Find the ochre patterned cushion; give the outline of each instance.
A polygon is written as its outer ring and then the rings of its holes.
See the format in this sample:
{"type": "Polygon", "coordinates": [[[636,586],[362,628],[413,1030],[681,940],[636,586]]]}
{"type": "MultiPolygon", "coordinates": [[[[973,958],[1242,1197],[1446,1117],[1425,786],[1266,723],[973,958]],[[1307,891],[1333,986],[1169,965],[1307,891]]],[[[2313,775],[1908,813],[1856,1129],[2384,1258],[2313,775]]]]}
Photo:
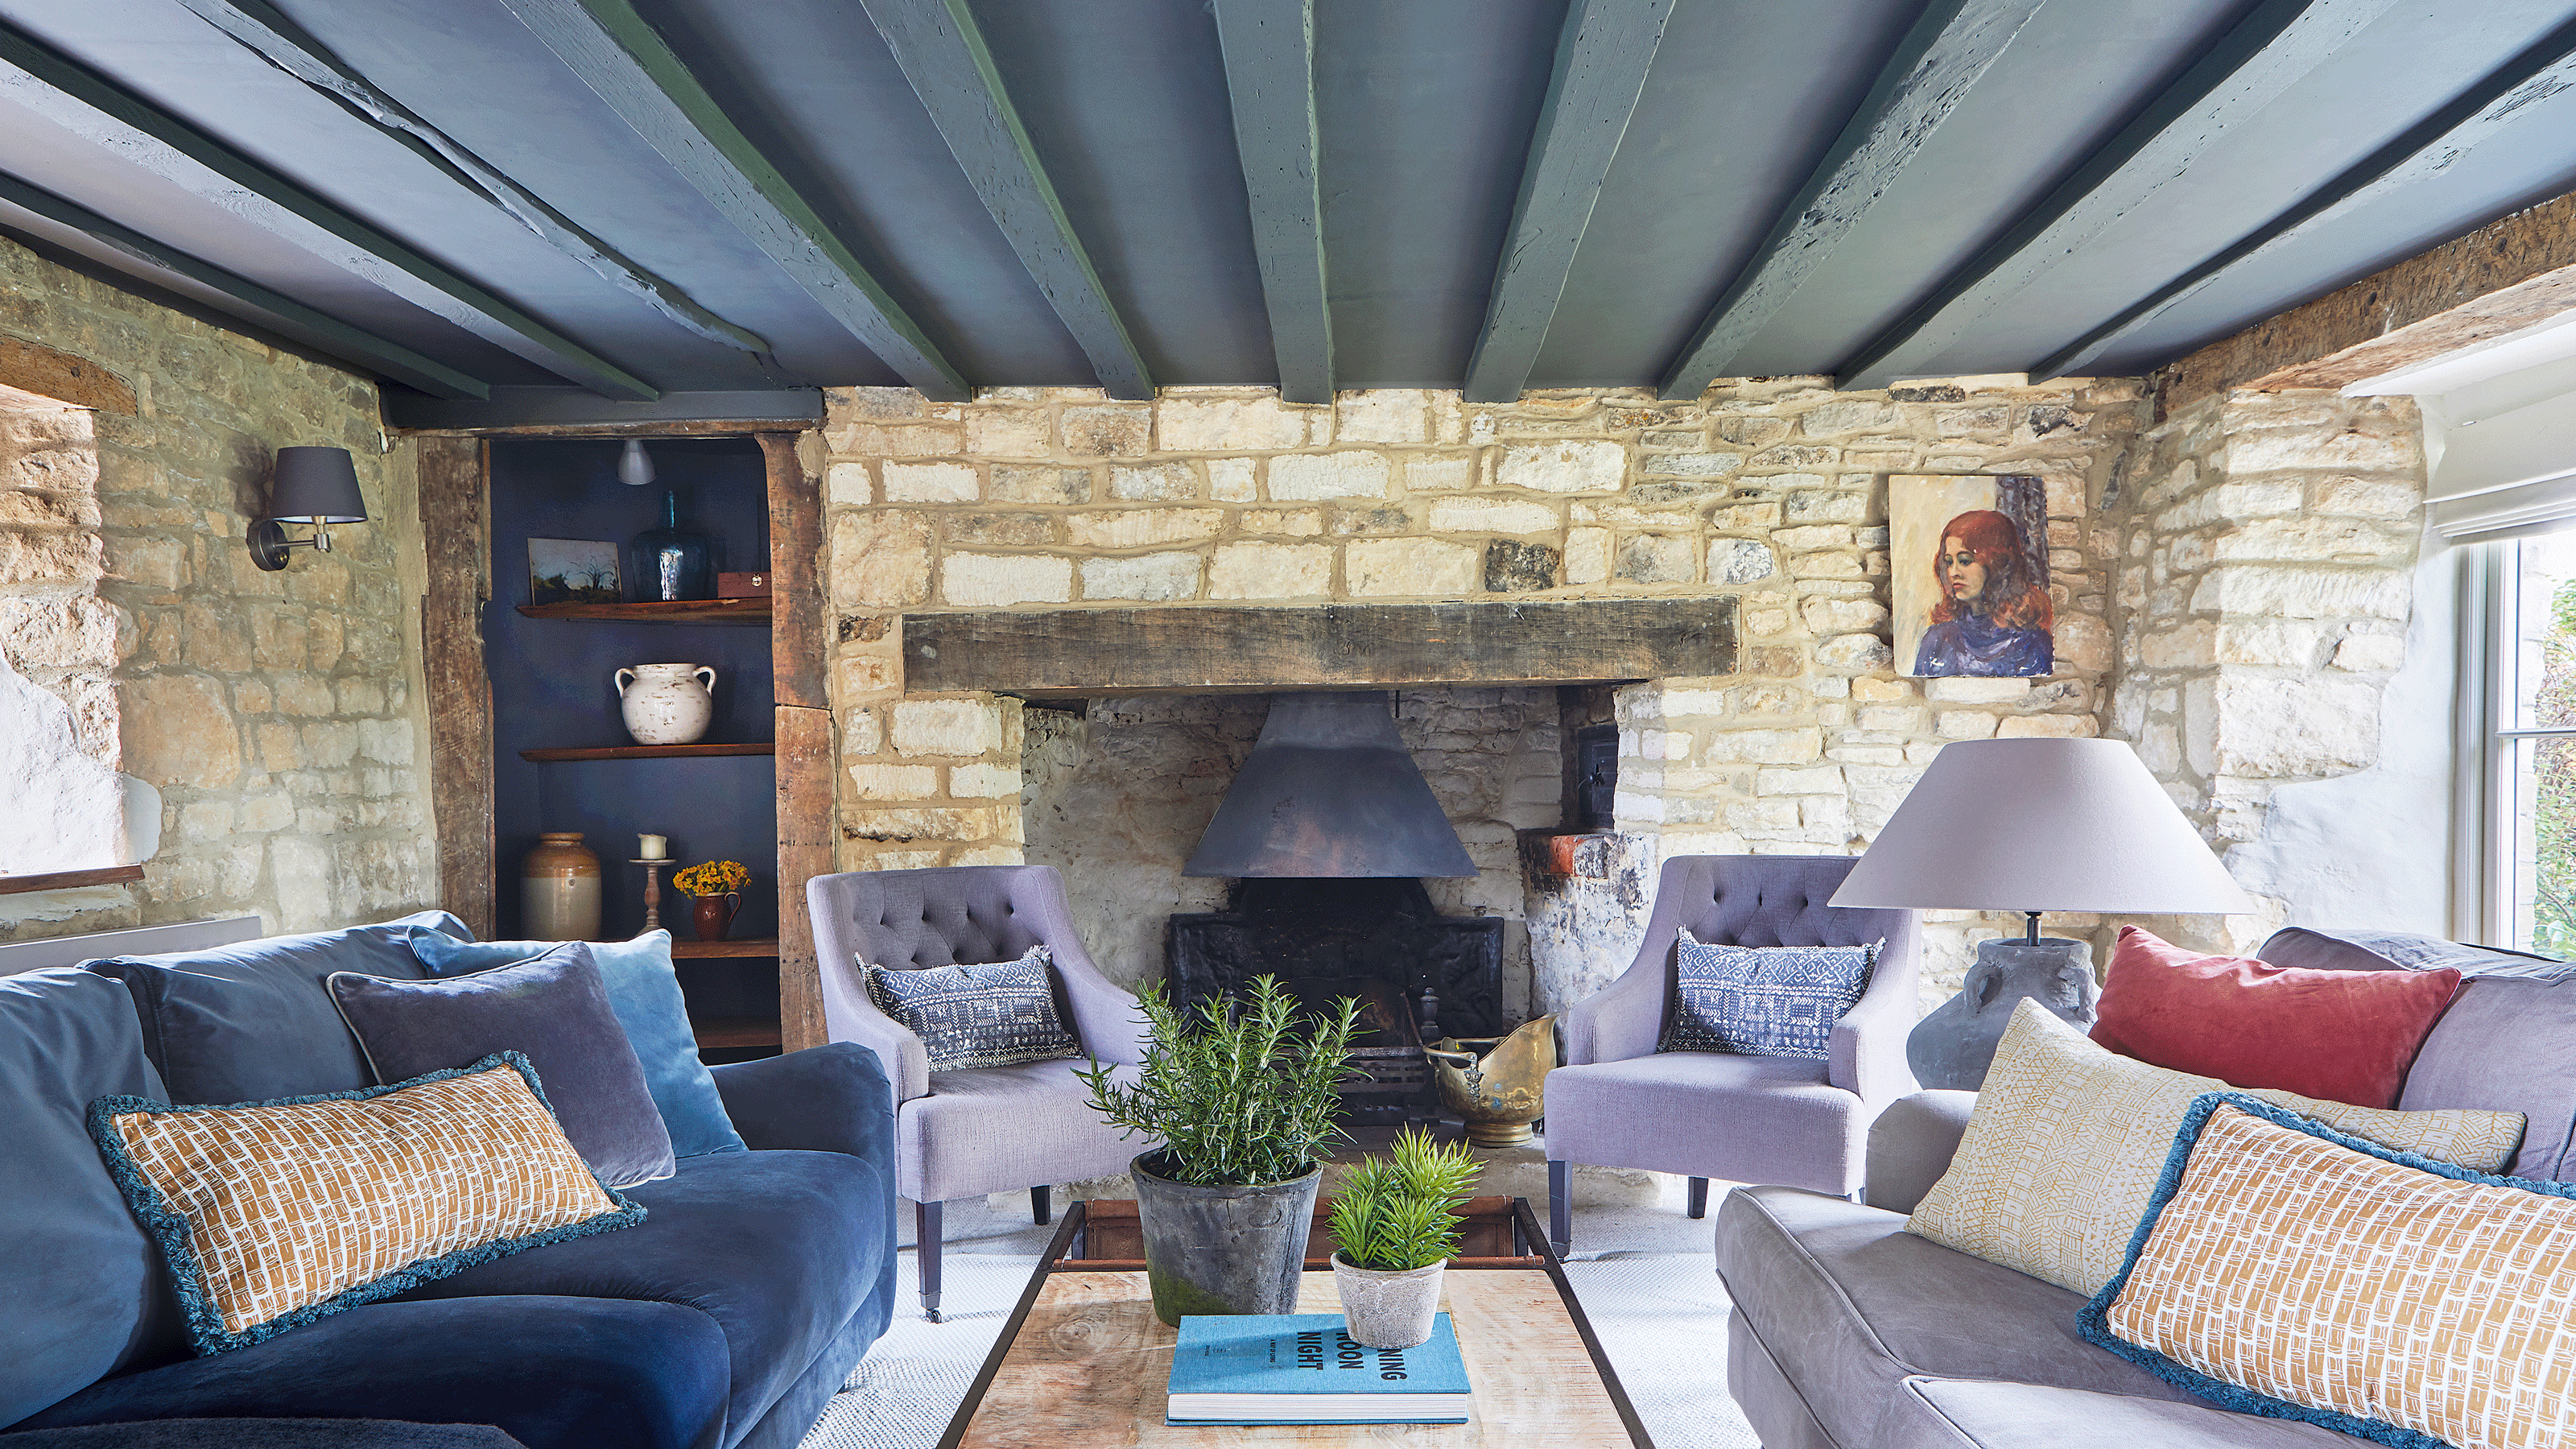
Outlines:
{"type": "Polygon", "coordinates": [[[1822,1059],[1828,1056],[1832,1029],[1865,993],[1877,953],[1885,945],[1748,947],[1699,942],[1685,926],[1677,937],[1673,1009],[1659,1046],[1660,1051],[1709,1051],[1822,1059]]]}
{"type": "MultiPolygon", "coordinates": [[[[2228,1087],[2215,1079],[2171,1071],[2111,1053],[2038,1005],[2026,999],[2014,1009],[1952,1164],[1911,1215],[1906,1228],[1920,1236],[2090,1296],[2117,1275],[2182,1123],[2195,1098],[2228,1087]]],[[[2520,1113],[2472,1110],[2405,1112],[2358,1107],[2269,1089],[2252,1095],[2357,1135],[2459,1166],[2493,1172],[2511,1160],[2526,1124],[2520,1113]]]]}
{"type": "Polygon", "coordinates": [[[2445,1165],[2325,1128],[2241,1093],[2203,1096],[2186,1117],[2130,1264],[2079,1316],[2085,1336],[2230,1409],[2308,1421],[2385,1443],[2483,1449],[2557,1449],[2576,1440],[2576,1211],[2576,1184],[2498,1178],[2445,1165]]]}
{"type": "Polygon", "coordinates": [[[1016,961],[901,970],[861,962],[872,1002],[883,1012],[922,1041],[932,1072],[996,1067],[1081,1056],[1080,1042],[1060,1024],[1051,978],[1052,958],[1047,946],[1038,943],[1016,961]]]}
{"type": "Polygon", "coordinates": [[[135,1215],[160,1245],[201,1355],[246,1346],[284,1330],[507,1254],[644,1220],[645,1209],[602,1187],[553,1118],[523,1057],[512,1051],[380,1088],[236,1106],[176,1106],[137,1097],[103,1097],[91,1105],[90,1130],[135,1215]]]}

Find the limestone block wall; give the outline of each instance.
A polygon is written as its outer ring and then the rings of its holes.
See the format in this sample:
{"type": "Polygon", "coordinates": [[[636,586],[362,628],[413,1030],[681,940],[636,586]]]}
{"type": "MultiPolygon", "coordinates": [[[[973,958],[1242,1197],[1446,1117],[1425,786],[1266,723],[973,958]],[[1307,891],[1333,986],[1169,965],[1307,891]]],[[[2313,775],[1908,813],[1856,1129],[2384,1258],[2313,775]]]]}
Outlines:
{"type": "MultiPolygon", "coordinates": [[[[2142,415],[2135,381],[1976,381],[1838,394],[1816,378],[1731,380],[1683,403],[1628,389],[1541,391],[1510,405],[1470,405],[1450,391],[1345,392],[1330,407],[1283,404],[1271,389],[1171,388],[1153,402],[1112,402],[1093,389],[996,389],[967,404],[932,404],[906,389],[840,389],[826,395],[827,562],[842,759],[840,863],[849,869],[1022,859],[1032,838],[1020,793],[1025,735],[1015,701],[905,693],[899,621],[903,612],[1475,599],[1735,595],[1745,646],[1737,674],[1629,685],[1617,699],[1623,749],[1620,824],[1664,851],[1859,851],[1942,742],[2003,734],[2094,735],[2112,661],[2109,556],[2096,504],[2142,415]],[[1914,681],[1896,677],[1888,642],[1887,475],[1910,472],[2028,472],[2048,479],[2060,674],[2045,681],[1914,681]]],[[[1973,939],[2002,925],[1963,917],[1939,923],[1930,1000],[1954,987],[1973,939]]],[[[1533,995],[1545,1011],[1580,983],[1551,981],[1542,962],[1533,995]]]]}
{"type": "Polygon", "coordinates": [[[0,242],[0,332],[83,357],[131,387],[134,412],[67,410],[23,397],[0,418],[0,661],[65,704],[57,721],[82,759],[121,771],[158,791],[157,846],[138,885],[0,897],[0,938],[63,934],[255,911],[275,930],[312,929],[397,914],[435,901],[436,877],[424,777],[426,718],[421,697],[417,601],[423,586],[420,534],[406,452],[387,450],[372,382],[183,316],[0,242]],[[243,545],[247,518],[264,500],[271,451],[291,443],[346,446],[356,459],[370,521],[336,530],[330,555],[301,550],[283,573],[257,571],[243,545]]]}
{"type": "MultiPolygon", "coordinates": [[[[2425,469],[2420,418],[2409,398],[2343,398],[2330,391],[2228,392],[2202,398],[2150,427],[2105,514],[2119,541],[2117,612],[2120,668],[2108,729],[2137,744],[2143,758],[2224,856],[2262,839],[2276,792],[2285,786],[2350,775],[2379,761],[2383,696],[2406,657],[2408,620],[2414,608],[2425,469]]],[[[2205,947],[2250,948],[2291,912],[2295,902],[2258,896],[2258,912],[2238,918],[2185,917],[2146,925],[2205,947]]],[[[2441,843],[2432,840],[2405,869],[2440,870],[2441,843]]]]}

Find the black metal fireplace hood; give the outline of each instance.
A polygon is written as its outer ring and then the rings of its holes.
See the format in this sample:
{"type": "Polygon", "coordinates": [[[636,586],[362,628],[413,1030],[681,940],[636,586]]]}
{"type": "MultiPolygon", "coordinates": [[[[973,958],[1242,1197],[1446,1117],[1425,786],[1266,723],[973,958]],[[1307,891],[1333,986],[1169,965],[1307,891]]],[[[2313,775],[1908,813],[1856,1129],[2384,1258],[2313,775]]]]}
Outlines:
{"type": "Polygon", "coordinates": [[[1262,733],[1231,784],[1183,873],[1192,877],[1467,877],[1479,872],[1399,737],[1386,691],[1287,693],[1274,696],[1262,733]]]}

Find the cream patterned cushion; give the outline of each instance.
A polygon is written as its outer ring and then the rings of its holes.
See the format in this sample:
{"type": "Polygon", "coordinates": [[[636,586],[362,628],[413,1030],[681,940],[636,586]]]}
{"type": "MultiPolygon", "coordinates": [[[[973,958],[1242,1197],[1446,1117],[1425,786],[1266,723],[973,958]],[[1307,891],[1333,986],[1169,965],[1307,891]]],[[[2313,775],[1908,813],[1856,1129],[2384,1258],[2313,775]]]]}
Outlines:
{"type": "Polygon", "coordinates": [[[2576,1228],[2576,1185],[2507,1179],[2466,1171],[2319,1126],[2241,1093],[2207,1095],[2187,1115],[2131,1264],[2079,1317],[2086,1337],[2229,1409],[2297,1419],[2389,1444],[2444,1443],[2462,1449],[2559,1449],[2576,1439],[2576,1228]]]}
{"type": "MultiPolygon", "coordinates": [[[[2032,1001],[2023,1000],[2010,1019],[1953,1162],[1906,1223],[1915,1234],[2083,1294],[2095,1294],[2119,1271],[2190,1104],[2202,1094],[2231,1089],[2216,1079],[2163,1069],[2110,1052],[2032,1001]]],[[[2526,1125],[2521,1113],[2470,1110],[2403,1112],[2328,1102],[2274,1089],[2251,1095],[2374,1141],[2484,1173],[2510,1162],[2526,1125]]]]}
{"type": "Polygon", "coordinates": [[[645,1209],[604,1188],[571,1145],[548,1108],[524,1057],[512,1051],[391,1085],[338,1094],[225,1107],[177,1106],[136,1097],[105,1097],[91,1104],[89,1128],[134,1213],[162,1249],[200,1355],[246,1346],[284,1330],[510,1253],[643,1221],[645,1209]]]}

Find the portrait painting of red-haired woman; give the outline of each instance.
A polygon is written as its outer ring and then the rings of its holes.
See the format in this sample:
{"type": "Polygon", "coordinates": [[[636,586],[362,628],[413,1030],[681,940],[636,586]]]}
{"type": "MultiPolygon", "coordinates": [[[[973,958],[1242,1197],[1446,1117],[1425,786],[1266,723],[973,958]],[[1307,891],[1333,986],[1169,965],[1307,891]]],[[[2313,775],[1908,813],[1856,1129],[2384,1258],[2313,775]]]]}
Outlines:
{"type": "Polygon", "coordinates": [[[1890,480],[1890,539],[1898,667],[1915,677],[2040,677],[2054,672],[2053,609],[2048,580],[2045,489],[2040,479],[2024,476],[1902,476],[1890,480]]]}

